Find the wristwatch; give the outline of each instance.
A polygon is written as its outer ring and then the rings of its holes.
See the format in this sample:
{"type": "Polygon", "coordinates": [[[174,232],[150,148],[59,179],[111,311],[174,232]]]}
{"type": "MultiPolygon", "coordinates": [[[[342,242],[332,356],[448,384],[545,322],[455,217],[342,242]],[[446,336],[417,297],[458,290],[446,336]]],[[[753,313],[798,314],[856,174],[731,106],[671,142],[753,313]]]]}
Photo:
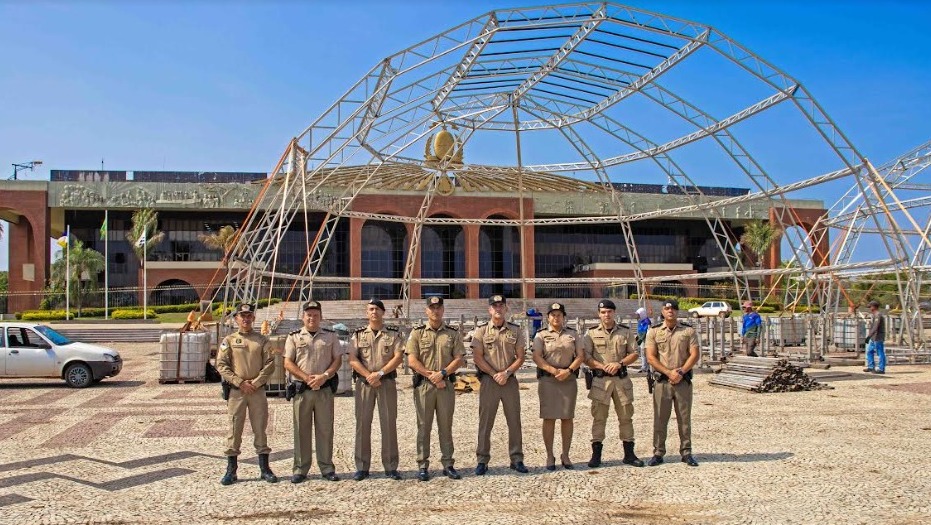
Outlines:
{"type": "Polygon", "coordinates": [[[385,374],[386,373],[382,370],[378,370],[378,372],[377,372],[379,377],[383,377],[385,374]]]}
{"type": "Polygon", "coordinates": [[[443,369],[440,371],[443,378],[445,378],[447,377],[447,373],[446,369],[443,369]]]}
{"type": "Polygon", "coordinates": [[[330,375],[328,371],[324,371],[323,374],[325,377],[325,378],[329,379],[330,375]]]}

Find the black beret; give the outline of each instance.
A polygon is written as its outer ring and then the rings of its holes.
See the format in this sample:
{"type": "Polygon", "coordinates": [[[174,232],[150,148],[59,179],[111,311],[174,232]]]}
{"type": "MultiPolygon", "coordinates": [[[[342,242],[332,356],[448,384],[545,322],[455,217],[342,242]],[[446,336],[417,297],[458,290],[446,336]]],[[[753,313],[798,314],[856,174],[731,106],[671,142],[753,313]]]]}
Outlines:
{"type": "Polygon", "coordinates": [[[670,307],[675,310],[679,310],[679,304],[677,300],[673,299],[663,300],[663,307],[670,307]]]}
{"type": "Polygon", "coordinates": [[[242,313],[255,313],[256,308],[254,304],[248,303],[242,303],[237,307],[236,312],[237,314],[242,313]]]}
{"type": "Polygon", "coordinates": [[[600,309],[604,308],[607,309],[616,310],[616,306],[614,302],[608,299],[602,299],[598,304],[598,308],[600,309]]]}
{"type": "Polygon", "coordinates": [[[385,307],[383,302],[380,300],[375,298],[371,298],[368,302],[367,304],[376,306],[382,310],[383,311],[385,311],[385,307]]]}
{"type": "Polygon", "coordinates": [[[559,311],[566,315],[566,310],[564,305],[560,303],[553,303],[549,306],[547,314],[551,313],[555,311],[559,311]]]}

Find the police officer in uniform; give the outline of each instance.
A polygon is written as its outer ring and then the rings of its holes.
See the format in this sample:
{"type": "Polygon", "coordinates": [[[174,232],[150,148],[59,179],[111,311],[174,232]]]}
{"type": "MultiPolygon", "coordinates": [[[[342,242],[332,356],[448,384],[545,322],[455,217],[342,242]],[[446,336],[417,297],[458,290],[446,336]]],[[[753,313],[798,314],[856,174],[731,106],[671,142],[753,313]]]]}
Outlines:
{"type": "Polygon", "coordinates": [[[371,454],[371,430],[375,408],[377,405],[381,432],[381,459],[387,477],[398,481],[402,478],[398,471],[399,455],[397,432],[397,404],[396,369],[403,359],[403,343],[398,328],[384,326],[385,306],[381,300],[371,298],[367,305],[368,325],[354,332],[351,338],[349,362],[354,371],[356,423],[355,461],[357,470],[354,476],[355,481],[361,481],[369,477],[371,454]]]}
{"type": "Polygon", "coordinates": [[[264,387],[274,370],[274,357],[266,337],[253,330],[255,306],[245,302],[237,307],[235,319],[239,327],[239,331],[224,338],[220,345],[216,360],[216,369],[231,387],[227,403],[230,425],[225,454],[227,458],[227,470],[220,483],[228,486],[237,481],[238,457],[247,411],[254,436],[254,446],[258,455],[261,478],[274,484],[279,480],[269,468],[269,454],[271,450],[267,444],[268,405],[264,387]]]}
{"type": "Polygon", "coordinates": [[[421,481],[429,481],[430,439],[434,416],[436,416],[444,475],[452,479],[462,479],[454,467],[454,444],[452,434],[452,426],[455,404],[454,375],[463,362],[465,349],[459,332],[443,323],[444,302],[442,297],[432,296],[426,300],[427,324],[418,326],[413,329],[407,342],[406,351],[410,367],[415,373],[414,403],[417,416],[417,459],[419,470],[417,477],[421,481]]]}
{"type": "Polygon", "coordinates": [[[577,382],[579,369],[584,360],[584,350],[582,339],[575,330],[566,327],[566,309],[561,303],[552,303],[547,314],[548,326],[535,334],[533,345],[533,359],[537,366],[538,390],[540,405],[540,418],[543,419],[542,430],[547,456],[546,469],[551,471],[555,470],[555,458],[553,449],[556,419],[561,421],[561,443],[562,447],[561,462],[564,468],[569,469],[575,468],[569,458],[569,454],[574,428],[574,418],[577,394],[577,382]]]}
{"type": "Polygon", "coordinates": [[[285,341],[284,363],[286,369],[298,383],[298,390],[293,400],[294,456],[291,483],[300,483],[306,480],[312,460],[313,445],[310,434],[313,428],[317,462],[324,480],[339,481],[332,459],[334,432],[334,394],[330,387],[342,362],[342,350],[337,336],[333,331],[320,328],[322,309],[320,302],[310,301],[303,305],[302,321],[304,325],[302,329],[290,333],[285,341]]]}
{"type": "Polygon", "coordinates": [[[476,475],[485,475],[490,458],[491,436],[499,404],[502,404],[508,428],[508,440],[511,469],[521,473],[529,472],[523,462],[519,385],[515,373],[523,363],[525,352],[525,341],[522,328],[514,323],[506,322],[507,306],[505,296],[493,295],[488,300],[490,321],[479,323],[474,332],[471,342],[475,364],[479,372],[480,381],[479,398],[479,425],[476,452],[477,458],[476,475]]]}
{"type": "Polygon", "coordinates": [[[678,304],[677,300],[669,300],[664,302],[662,309],[663,322],[654,324],[648,332],[646,342],[647,357],[656,379],[653,394],[654,420],[654,453],[647,465],[654,466],[663,463],[668,422],[672,408],[676,411],[680,443],[681,461],[692,467],[699,465],[692,455],[691,437],[692,371],[700,356],[700,350],[695,330],[689,325],[677,322],[678,304]]]}
{"type": "Polygon", "coordinates": [[[598,303],[599,325],[588,330],[584,339],[586,363],[591,369],[593,375],[592,386],[588,396],[591,401],[592,427],[592,456],[587,465],[593,469],[601,465],[606,426],[610,406],[612,402],[619,421],[619,435],[623,444],[624,454],[623,463],[639,467],[645,465],[634,453],[634,430],[632,420],[634,411],[633,400],[633,386],[628,374],[628,367],[639,358],[636,340],[636,332],[623,325],[617,323],[615,319],[616,306],[612,300],[604,299],[598,303]]]}

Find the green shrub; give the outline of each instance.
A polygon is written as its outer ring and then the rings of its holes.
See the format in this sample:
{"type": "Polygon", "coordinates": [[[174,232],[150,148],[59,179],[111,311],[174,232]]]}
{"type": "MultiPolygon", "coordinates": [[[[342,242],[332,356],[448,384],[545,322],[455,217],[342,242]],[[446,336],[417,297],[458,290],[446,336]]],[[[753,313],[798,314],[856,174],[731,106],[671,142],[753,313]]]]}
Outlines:
{"type": "MultiPolygon", "coordinates": [[[[25,311],[20,314],[19,313],[17,318],[26,321],[39,321],[62,320],[66,320],[66,312],[63,310],[33,310],[31,311],[25,311]]],[[[70,312],[70,318],[73,319],[75,315],[75,312],[70,312]]]]}
{"type": "Polygon", "coordinates": [[[757,308],[757,312],[761,314],[769,314],[774,313],[778,311],[775,307],[769,305],[765,305],[757,308]]]}
{"type": "MultiPolygon", "coordinates": [[[[119,309],[113,310],[110,317],[113,319],[143,319],[143,310],[141,309],[119,309]]],[[[157,313],[150,307],[146,312],[148,318],[153,319],[157,318],[157,313]]]]}

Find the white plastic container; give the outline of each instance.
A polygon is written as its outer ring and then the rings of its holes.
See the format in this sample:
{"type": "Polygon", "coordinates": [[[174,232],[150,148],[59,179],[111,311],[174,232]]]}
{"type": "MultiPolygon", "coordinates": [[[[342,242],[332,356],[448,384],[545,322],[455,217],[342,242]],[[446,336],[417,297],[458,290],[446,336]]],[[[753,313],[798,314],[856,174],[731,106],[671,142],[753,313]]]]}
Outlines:
{"type": "Polygon", "coordinates": [[[204,381],[206,365],[210,356],[210,334],[206,332],[186,332],[184,333],[164,333],[160,339],[160,381],[174,381],[179,380],[204,381]]]}

